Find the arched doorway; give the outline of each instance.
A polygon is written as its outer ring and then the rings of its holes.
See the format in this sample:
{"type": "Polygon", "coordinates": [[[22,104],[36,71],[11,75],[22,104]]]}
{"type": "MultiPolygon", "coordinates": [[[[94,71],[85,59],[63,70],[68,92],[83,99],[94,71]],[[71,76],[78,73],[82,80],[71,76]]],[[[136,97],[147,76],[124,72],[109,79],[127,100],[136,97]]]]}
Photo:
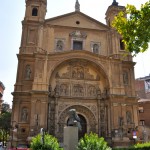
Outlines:
{"type": "Polygon", "coordinates": [[[79,139],[83,137],[84,137],[85,133],[87,133],[87,122],[84,116],[83,116],[79,114],[78,115],[80,119],[80,123],[82,128],[81,132],[80,130],[78,134],[79,139]]]}
{"type": "Polygon", "coordinates": [[[58,141],[63,141],[63,131],[64,127],[67,123],[67,121],[69,117],[68,113],[70,109],[75,109],[78,115],[81,119],[81,125],[83,129],[79,136],[79,138],[83,137],[85,133],[95,132],[95,133],[97,132],[97,128],[96,127],[97,121],[92,111],[88,108],[84,106],[80,105],[74,105],[72,106],[71,106],[65,109],[61,112],[59,116],[58,127],[58,131],[56,137],[60,140],[58,141]]]}

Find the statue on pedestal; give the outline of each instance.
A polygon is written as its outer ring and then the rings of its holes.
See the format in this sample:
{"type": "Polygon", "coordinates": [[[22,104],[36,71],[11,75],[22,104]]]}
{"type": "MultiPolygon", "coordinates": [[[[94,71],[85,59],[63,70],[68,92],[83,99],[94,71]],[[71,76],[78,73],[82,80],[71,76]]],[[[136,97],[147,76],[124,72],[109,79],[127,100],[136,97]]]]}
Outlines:
{"type": "Polygon", "coordinates": [[[77,114],[75,109],[70,109],[69,112],[69,118],[67,124],[67,126],[73,126],[78,127],[78,128],[81,132],[82,128],[80,123],[80,119],[78,115],[77,114]]]}

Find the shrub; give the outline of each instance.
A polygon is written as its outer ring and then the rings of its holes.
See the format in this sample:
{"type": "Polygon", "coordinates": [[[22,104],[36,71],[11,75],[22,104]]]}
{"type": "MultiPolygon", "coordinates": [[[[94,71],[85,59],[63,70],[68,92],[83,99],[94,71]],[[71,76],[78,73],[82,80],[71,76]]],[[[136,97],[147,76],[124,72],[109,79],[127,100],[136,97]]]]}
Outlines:
{"type": "Polygon", "coordinates": [[[111,150],[111,148],[107,146],[107,142],[104,141],[104,138],[101,137],[100,139],[97,134],[93,133],[88,134],[90,135],[86,134],[84,134],[86,135],[82,138],[80,140],[77,147],[77,150],[111,150]]]}
{"type": "Polygon", "coordinates": [[[134,145],[134,148],[137,149],[146,150],[150,150],[150,142],[146,142],[148,143],[141,143],[134,145]]]}
{"type": "Polygon", "coordinates": [[[131,147],[127,148],[113,148],[113,150],[150,150],[150,142],[146,143],[143,143],[137,144],[131,147]]]}
{"type": "Polygon", "coordinates": [[[59,145],[57,139],[51,135],[46,134],[44,137],[44,145],[41,141],[41,134],[36,135],[38,136],[32,138],[31,145],[31,149],[34,150],[62,150],[62,148],[59,148],[59,145]]]}

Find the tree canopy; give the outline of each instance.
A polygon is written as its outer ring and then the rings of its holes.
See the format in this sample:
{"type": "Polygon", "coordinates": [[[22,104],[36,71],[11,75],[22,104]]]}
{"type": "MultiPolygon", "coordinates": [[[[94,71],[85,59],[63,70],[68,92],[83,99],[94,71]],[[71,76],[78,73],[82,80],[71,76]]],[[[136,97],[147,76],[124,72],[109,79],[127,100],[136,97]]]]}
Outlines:
{"type": "Polygon", "coordinates": [[[150,0],[144,4],[142,4],[140,9],[139,10],[133,5],[129,5],[129,3],[126,7],[126,9],[124,12],[120,12],[115,18],[112,24],[112,25],[122,36],[126,51],[131,52],[136,55],[137,54],[140,52],[145,52],[148,48],[148,47],[150,40],[150,0]]]}
{"type": "Polygon", "coordinates": [[[0,141],[4,141],[3,142],[7,140],[10,130],[11,126],[11,112],[9,112],[9,108],[10,108],[9,104],[4,103],[3,105],[2,103],[2,113],[0,115],[0,141]]]}

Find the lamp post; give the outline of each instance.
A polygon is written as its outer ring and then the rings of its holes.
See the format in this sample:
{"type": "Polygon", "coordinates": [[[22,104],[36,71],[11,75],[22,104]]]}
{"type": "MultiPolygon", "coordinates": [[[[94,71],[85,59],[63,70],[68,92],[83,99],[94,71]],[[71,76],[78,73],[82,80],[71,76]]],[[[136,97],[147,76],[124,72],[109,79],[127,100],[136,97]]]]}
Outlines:
{"type": "Polygon", "coordinates": [[[44,146],[45,143],[45,138],[44,140],[45,132],[44,128],[41,128],[40,132],[41,134],[41,141],[44,146]]]}

